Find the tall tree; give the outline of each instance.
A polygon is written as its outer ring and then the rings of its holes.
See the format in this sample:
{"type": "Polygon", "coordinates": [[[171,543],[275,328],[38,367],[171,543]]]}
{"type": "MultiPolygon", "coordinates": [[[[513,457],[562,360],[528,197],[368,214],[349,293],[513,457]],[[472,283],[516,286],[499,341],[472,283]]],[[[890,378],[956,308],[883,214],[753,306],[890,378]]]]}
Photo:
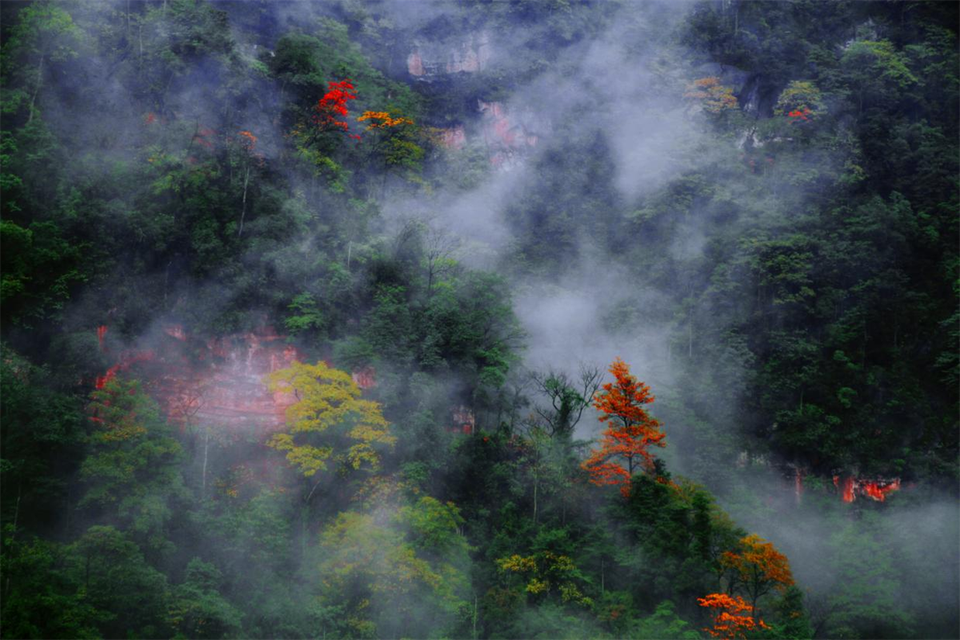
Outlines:
{"type": "Polygon", "coordinates": [[[582,464],[583,468],[590,473],[592,483],[599,485],[620,485],[624,495],[628,495],[631,477],[640,465],[652,468],[654,457],[648,450],[651,446],[665,447],[664,435],[660,430],[660,423],[646,412],[643,406],[654,401],[648,386],[630,374],[628,365],[618,358],[608,369],[615,376],[615,382],[603,384],[604,391],[594,401],[594,405],[602,414],[598,420],[609,425],[602,435],[599,449],[594,451],[582,464]]]}

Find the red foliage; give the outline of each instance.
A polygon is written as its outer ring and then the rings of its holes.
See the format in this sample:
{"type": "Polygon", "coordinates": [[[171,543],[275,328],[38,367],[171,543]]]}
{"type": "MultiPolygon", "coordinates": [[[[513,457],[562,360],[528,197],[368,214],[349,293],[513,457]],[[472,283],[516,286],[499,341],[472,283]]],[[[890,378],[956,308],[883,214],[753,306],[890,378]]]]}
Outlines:
{"type": "Polygon", "coordinates": [[[901,482],[898,477],[891,480],[862,480],[851,476],[841,479],[841,475],[834,475],[833,480],[834,486],[841,492],[841,496],[844,502],[851,503],[855,501],[858,495],[867,497],[875,501],[884,502],[887,494],[897,491],[901,488],[901,482]]]}
{"type": "Polygon", "coordinates": [[[646,413],[643,406],[654,401],[648,386],[630,374],[628,365],[618,358],[609,369],[617,381],[603,385],[604,392],[595,399],[594,406],[604,414],[598,420],[609,424],[600,441],[600,449],[592,452],[589,458],[581,466],[589,472],[593,483],[599,485],[621,485],[621,492],[626,496],[635,466],[642,464],[648,469],[652,468],[653,456],[647,449],[652,446],[664,447],[665,434],[660,431],[660,422],[646,413]],[[623,467],[621,461],[626,462],[627,468],[623,467]]]}
{"type": "MultiPolygon", "coordinates": [[[[314,107],[315,114],[312,119],[321,130],[338,130],[346,132],[350,125],[344,120],[339,120],[338,116],[344,118],[348,116],[347,102],[357,99],[355,87],[348,78],[340,82],[331,82],[327,92],[314,107]]],[[[356,139],[360,138],[354,134],[347,134],[356,139]]]]}
{"type": "Polygon", "coordinates": [[[216,145],[207,138],[212,138],[216,136],[216,132],[209,128],[205,127],[203,128],[198,128],[196,133],[194,135],[192,140],[208,150],[213,150],[216,145]]]}
{"type": "Polygon", "coordinates": [[[155,353],[150,349],[145,351],[127,351],[121,354],[120,362],[111,367],[106,371],[105,375],[96,377],[95,384],[96,389],[103,389],[108,382],[114,379],[117,373],[127,369],[137,362],[148,361],[155,359],[155,353]]]}
{"type": "Polygon", "coordinates": [[[108,330],[107,325],[100,325],[97,329],[97,333],[99,348],[102,353],[104,350],[104,342],[105,336],[108,330]]]}

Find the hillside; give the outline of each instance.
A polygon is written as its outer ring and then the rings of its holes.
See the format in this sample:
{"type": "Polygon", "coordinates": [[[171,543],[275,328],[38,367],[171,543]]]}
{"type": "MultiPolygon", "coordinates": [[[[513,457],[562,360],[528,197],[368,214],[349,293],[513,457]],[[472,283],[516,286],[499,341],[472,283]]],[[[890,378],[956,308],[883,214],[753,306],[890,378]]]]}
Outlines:
{"type": "Polygon", "coordinates": [[[958,204],[960,113],[958,4],[939,2],[480,0],[142,0],[39,0],[0,4],[0,294],[0,519],[2,538],[0,633],[3,637],[404,638],[960,638],[958,204]]]}

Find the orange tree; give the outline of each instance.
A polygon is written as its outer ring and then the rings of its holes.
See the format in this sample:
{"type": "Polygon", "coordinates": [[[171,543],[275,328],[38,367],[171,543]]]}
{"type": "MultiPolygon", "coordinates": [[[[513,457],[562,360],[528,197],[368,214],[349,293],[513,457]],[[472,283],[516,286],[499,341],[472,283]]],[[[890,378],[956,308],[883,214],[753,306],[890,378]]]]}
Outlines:
{"type": "Polygon", "coordinates": [[[752,609],[741,597],[715,593],[697,599],[700,606],[714,610],[713,615],[713,628],[703,628],[711,637],[727,640],[741,639],[746,638],[746,634],[757,629],[770,629],[762,620],[755,620],[752,613],[746,613],[752,609]]]}
{"type": "Polygon", "coordinates": [[[589,473],[591,482],[598,485],[621,485],[621,491],[626,495],[635,469],[642,464],[646,469],[652,469],[654,457],[647,449],[652,446],[664,447],[664,435],[660,430],[660,422],[645,412],[644,405],[652,403],[654,398],[650,393],[649,387],[630,374],[628,365],[618,358],[608,369],[614,376],[615,382],[603,384],[604,391],[595,398],[594,405],[602,414],[599,420],[607,425],[600,442],[600,448],[592,453],[581,465],[589,473]]]}
{"type": "Polygon", "coordinates": [[[754,534],[740,539],[740,552],[730,551],[723,553],[720,559],[721,566],[728,571],[728,593],[740,588],[749,596],[751,615],[755,617],[759,598],[773,590],[784,591],[794,583],[788,560],[785,555],[776,550],[772,544],[754,534]]]}

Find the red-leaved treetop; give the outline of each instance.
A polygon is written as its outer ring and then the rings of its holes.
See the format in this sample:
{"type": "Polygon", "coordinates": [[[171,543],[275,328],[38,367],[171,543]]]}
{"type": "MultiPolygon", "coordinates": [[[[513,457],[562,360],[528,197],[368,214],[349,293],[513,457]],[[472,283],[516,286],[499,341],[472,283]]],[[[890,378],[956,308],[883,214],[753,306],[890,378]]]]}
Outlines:
{"type": "MultiPolygon", "coordinates": [[[[356,89],[349,78],[339,82],[329,82],[327,93],[318,101],[314,108],[314,122],[320,129],[325,131],[334,130],[347,131],[349,127],[347,122],[337,117],[346,118],[348,115],[347,102],[357,99],[356,89]]],[[[358,136],[352,135],[350,137],[359,138],[358,136]]]]}
{"type": "Polygon", "coordinates": [[[625,496],[629,491],[629,484],[635,469],[641,465],[648,470],[652,469],[654,457],[648,450],[651,446],[665,447],[664,435],[660,430],[660,422],[645,412],[644,405],[654,402],[648,386],[630,374],[628,365],[618,358],[608,369],[615,378],[615,382],[604,384],[602,393],[595,398],[594,405],[603,415],[598,419],[608,425],[600,440],[600,448],[596,450],[582,463],[582,467],[590,473],[591,482],[598,485],[621,485],[621,491],[625,496]]]}

